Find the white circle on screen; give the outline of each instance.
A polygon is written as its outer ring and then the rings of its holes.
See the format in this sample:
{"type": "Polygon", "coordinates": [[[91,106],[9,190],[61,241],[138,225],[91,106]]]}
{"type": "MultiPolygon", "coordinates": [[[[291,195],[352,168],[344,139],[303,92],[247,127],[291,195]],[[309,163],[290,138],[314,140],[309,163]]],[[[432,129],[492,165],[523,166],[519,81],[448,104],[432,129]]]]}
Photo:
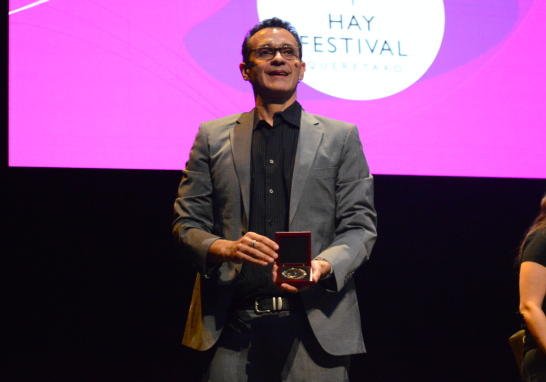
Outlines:
{"type": "Polygon", "coordinates": [[[307,67],[303,82],[316,90],[335,97],[352,100],[371,100],[387,97],[400,92],[412,85],[429,69],[438,54],[444,34],[445,20],[444,4],[442,0],[421,0],[416,2],[404,0],[257,0],[257,7],[260,20],[274,17],[278,17],[293,24],[301,37],[303,46],[303,59],[307,67]]]}

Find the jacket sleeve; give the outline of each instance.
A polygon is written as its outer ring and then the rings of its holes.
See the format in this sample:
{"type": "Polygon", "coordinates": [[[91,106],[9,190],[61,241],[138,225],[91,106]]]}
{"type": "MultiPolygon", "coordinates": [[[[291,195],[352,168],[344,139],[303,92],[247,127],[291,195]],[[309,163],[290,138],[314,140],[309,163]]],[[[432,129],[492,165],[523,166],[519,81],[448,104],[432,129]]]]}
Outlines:
{"type": "Polygon", "coordinates": [[[336,201],[336,216],[335,237],[330,246],[319,255],[330,263],[334,271],[333,278],[325,280],[328,288],[337,291],[341,290],[361,264],[368,259],[377,236],[376,226],[377,218],[373,198],[373,177],[370,173],[359,136],[357,127],[353,125],[348,131],[343,146],[336,183],[335,195],[336,201]]]}
{"type": "Polygon", "coordinates": [[[188,263],[206,278],[219,265],[207,266],[206,259],[209,248],[214,241],[220,238],[212,233],[214,222],[214,214],[212,194],[213,188],[210,171],[209,148],[206,126],[201,124],[190,153],[190,157],[182,174],[182,178],[178,191],[178,196],[174,205],[174,220],[172,230],[176,245],[183,254],[188,263]]]}

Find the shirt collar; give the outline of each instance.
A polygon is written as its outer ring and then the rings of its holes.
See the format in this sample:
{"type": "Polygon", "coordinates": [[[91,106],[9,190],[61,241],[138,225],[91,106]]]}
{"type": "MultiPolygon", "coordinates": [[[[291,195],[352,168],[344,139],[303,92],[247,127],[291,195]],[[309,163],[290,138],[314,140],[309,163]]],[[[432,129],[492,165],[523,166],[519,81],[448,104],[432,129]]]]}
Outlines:
{"type": "MultiPolygon", "coordinates": [[[[274,126],[278,125],[278,120],[281,119],[288,123],[290,125],[297,128],[301,128],[301,118],[303,107],[295,100],[291,105],[281,112],[275,113],[274,118],[274,126]]],[[[255,129],[261,121],[258,116],[257,110],[255,108],[254,117],[254,124],[253,129],[255,129]]]]}

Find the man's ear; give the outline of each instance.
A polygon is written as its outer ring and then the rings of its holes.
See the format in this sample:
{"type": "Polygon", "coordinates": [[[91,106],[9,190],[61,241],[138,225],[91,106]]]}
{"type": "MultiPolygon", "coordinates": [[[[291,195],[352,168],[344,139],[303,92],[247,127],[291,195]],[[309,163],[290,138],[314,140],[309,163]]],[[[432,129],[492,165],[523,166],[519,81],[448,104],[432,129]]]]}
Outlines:
{"type": "Polygon", "coordinates": [[[239,66],[244,80],[247,81],[251,80],[250,79],[249,70],[250,70],[244,62],[241,62],[239,66]]]}
{"type": "Polygon", "coordinates": [[[301,62],[301,67],[298,80],[301,81],[303,80],[305,71],[306,70],[306,66],[305,62],[301,62]]]}

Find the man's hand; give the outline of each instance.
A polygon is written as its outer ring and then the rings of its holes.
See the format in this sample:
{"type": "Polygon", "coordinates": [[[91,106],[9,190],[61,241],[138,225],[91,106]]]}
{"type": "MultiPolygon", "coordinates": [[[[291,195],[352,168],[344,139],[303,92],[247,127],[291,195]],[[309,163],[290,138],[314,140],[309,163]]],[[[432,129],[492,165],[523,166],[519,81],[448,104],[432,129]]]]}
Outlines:
{"type": "MultiPolygon", "coordinates": [[[[322,277],[330,274],[331,270],[331,265],[327,261],[321,260],[314,260],[311,262],[311,266],[313,273],[312,279],[313,283],[317,284],[322,277]]],[[[278,286],[281,290],[293,293],[301,292],[309,288],[309,286],[296,287],[292,285],[286,283],[282,283],[278,286]]],[[[272,271],[273,281],[275,284],[277,277],[277,271],[278,267],[276,263],[275,263],[272,271]]]]}
{"type": "Polygon", "coordinates": [[[225,262],[230,261],[239,264],[244,262],[248,262],[264,266],[274,262],[278,255],[276,252],[279,246],[273,241],[264,236],[259,235],[253,232],[248,232],[240,239],[236,241],[232,241],[219,239],[213,242],[208,251],[207,262],[212,263],[225,262]]]}

